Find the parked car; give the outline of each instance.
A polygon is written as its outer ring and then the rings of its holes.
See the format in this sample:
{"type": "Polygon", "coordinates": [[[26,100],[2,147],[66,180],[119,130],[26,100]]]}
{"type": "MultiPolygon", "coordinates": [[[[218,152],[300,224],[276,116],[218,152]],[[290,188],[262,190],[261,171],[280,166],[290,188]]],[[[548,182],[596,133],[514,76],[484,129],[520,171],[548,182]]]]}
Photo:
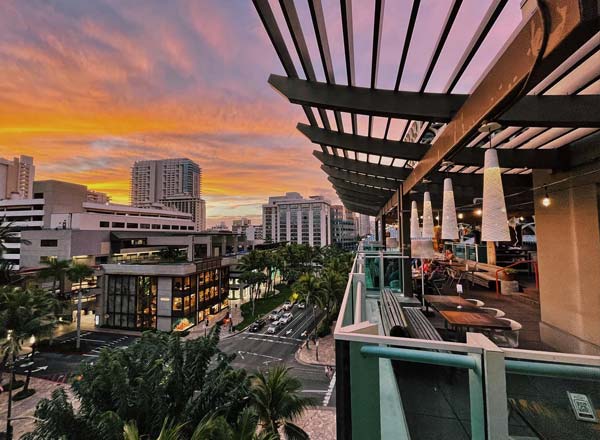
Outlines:
{"type": "Polygon", "coordinates": [[[274,324],[270,325],[267,330],[266,333],[269,334],[274,334],[276,333],[278,329],[278,325],[274,324]]]}
{"type": "Polygon", "coordinates": [[[266,322],[262,319],[259,319],[250,325],[249,329],[249,332],[257,332],[264,327],[265,323],[266,322]]]}
{"type": "Polygon", "coordinates": [[[280,319],[279,322],[283,324],[287,324],[292,320],[293,316],[293,314],[291,313],[284,313],[280,319]]]}
{"type": "Polygon", "coordinates": [[[306,308],[306,304],[305,301],[300,301],[298,305],[299,310],[300,309],[304,309],[306,308]]]}
{"type": "Polygon", "coordinates": [[[283,310],[287,311],[291,309],[292,308],[292,304],[291,301],[287,300],[286,300],[283,305],[283,310]]]}

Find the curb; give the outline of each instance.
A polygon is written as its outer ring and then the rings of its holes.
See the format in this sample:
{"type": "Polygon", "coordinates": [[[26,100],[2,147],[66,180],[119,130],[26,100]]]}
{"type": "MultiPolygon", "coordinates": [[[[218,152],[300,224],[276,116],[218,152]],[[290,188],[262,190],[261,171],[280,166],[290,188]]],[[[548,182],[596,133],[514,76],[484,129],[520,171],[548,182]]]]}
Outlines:
{"type": "Polygon", "coordinates": [[[302,349],[302,347],[300,347],[295,353],[295,360],[300,364],[308,366],[321,366],[325,367],[327,366],[335,368],[337,366],[334,364],[323,363],[317,362],[310,362],[304,361],[299,358],[299,354],[302,349]]]}

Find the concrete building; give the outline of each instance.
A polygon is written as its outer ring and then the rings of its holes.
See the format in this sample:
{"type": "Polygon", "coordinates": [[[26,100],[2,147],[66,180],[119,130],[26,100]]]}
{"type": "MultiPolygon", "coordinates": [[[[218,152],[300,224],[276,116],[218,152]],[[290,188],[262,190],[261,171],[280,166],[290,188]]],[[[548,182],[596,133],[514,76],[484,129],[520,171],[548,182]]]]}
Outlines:
{"type": "Polygon", "coordinates": [[[358,233],[361,237],[365,237],[372,233],[371,223],[371,219],[370,216],[363,214],[359,214],[357,218],[358,229],[358,233]]]}
{"type": "Polygon", "coordinates": [[[303,244],[314,246],[326,246],[332,244],[330,216],[330,203],[321,196],[311,196],[306,199],[296,192],[289,192],[284,196],[269,197],[268,203],[263,206],[263,235],[266,243],[272,243],[285,242],[303,244]]]}
{"type": "Polygon", "coordinates": [[[357,242],[357,232],[355,227],[354,214],[342,205],[331,205],[331,220],[332,242],[334,244],[345,250],[352,250],[356,248],[357,242]]]}
{"type": "Polygon", "coordinates": [[[240,234],[245,234],[247,229],[251,224],[251,220],[245,217],[240,218],[242,219],[237,219],[232,221],[232,229],[231,227],[232,232],[240,234]]]}
{"type": "Polygon", "coordinates": [[[35,168],[32,157],[22,155],[18,158],[14,157],[12,161],[6,159],[0,158],[0,200],[15,198],[29,199],[32,198],[33,184],[35,173],[35,168]]]}
{"type": "Polygon", "coordinates": [[[106,203],[110,203],[111,198],[108,194],[91,190],[87,190],[87,202],[106,204],[106,203]]]}
{"type": "Polygon", "coordinates": [[[191,215],[174,210],[151,208],[138,208],[125,205],[88,202],[88,189],[82,185],[52,180],[33,182],[33,198],[25,199],[14,198],[0,201],[0,217],[4,224],[11,224],[16,234],[4,244],[7,249],[2,258],[10,261],[15,271],[25,267],[37,267],[42,260],[28,261],[26,266],[21,264],[21,234],[26,231],[43,230],[45,234],[50,234],[50,230],[108,231],[149,230],[172,231],[193,231],[195,226],[191,215]]]}
{"type": "Polygon", "coordinates": [[[131,170],[131,187],[130,191],[131,205],[139,207],[147,207],[159,204],[191,214],[197,231],[206,230],[206,211],[205,202],[201,197],[201,169],[198,164],[186,158],[173,158],[175,159],[136,161],[131,170]]]}

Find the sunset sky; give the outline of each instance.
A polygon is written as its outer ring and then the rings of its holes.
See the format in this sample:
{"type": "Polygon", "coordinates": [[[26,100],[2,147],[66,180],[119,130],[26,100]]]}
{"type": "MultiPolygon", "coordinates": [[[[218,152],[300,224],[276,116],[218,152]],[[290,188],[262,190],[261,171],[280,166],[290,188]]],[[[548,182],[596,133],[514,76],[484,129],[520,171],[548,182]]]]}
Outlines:
{"type": "MultiPolygon", "coordinates": [[[[203,168],[202,192],[207,201],[208,225],[244,215],[259,219],[261,206],[268,196],[296,190],[304,195],[321,194],[337,200],[317,160],[310,154],[314,147],[294,129],[297,122],[305,120],[301,109],[288,103],[267,85],[268,73],[284,73],[250,0],[205,1],[119,0],[47,0],[2,0],[0,18],[0,158],[25,154],[35,156],[37,179],[60,179],[84,184],[93,189],[109,193],[115,202],[128,202],[129,170],[135,160],[187,156],[203,168]]],[[[409,90],[419,82],[450,1],[424,0],[417,28],[422,30],[409,56],[409,67],[402,88],[409,90]]],[[[378,86],[392,88],[411,1],[387,1],[378,86]]],[[[451,36],[456,45],[445,51],[431,81],[431,92],[440,88],[475,30],[489,1],[467,0],[459,18],[465,25],[457,25],[451,36]]],[[[519,0],[513,0],[502,15],[497,27],[457,91],[467,92],[520,20],[519,0]]],[[[373,15],[372,1],[354,1],[358,85],[368,85],[373,15]]],[[[323,0],[326,17],[332,25],[329,37],[338,80],[344,80],[339,0],[323,0]]],[[[303,22],[310,22],[306,0],[298,1],[298,11],[303,22]]],[[[319,59],[313,34],[306,32],[310,51],[319,59]]],[[[322,68],[316,65],[317,75],[322,78],[322,68]]]]}

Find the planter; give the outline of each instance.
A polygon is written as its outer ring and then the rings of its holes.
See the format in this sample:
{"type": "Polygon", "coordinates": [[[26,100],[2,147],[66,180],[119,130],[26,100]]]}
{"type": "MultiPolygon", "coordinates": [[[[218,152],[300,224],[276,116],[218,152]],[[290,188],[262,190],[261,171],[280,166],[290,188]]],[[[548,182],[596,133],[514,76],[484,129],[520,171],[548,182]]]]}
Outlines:
{"type": "Polygon", "coordinates": [[[506,295],[510,295],[519,292],[519,285],[518,281],[501,280],[501,294],[506,295]]]}

